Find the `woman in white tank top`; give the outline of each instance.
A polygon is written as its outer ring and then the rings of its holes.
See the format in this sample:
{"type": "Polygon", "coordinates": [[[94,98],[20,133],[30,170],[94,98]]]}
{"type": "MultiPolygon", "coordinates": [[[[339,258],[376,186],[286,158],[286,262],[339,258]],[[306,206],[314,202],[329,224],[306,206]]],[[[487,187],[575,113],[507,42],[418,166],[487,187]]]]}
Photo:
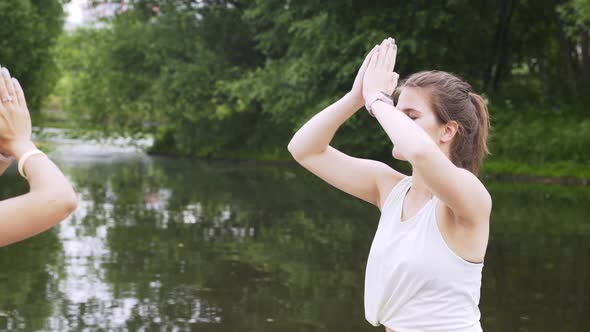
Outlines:
{"type": "Polygon", "coordinates": [[[394,39],[388,38],[372,49],[361,66],[350,92],[308,121],[294,136],[288,146],[289,151],[300,164],[332,185],[381,209],[381,216],[368,258],[365,279],[365,317],[373,325],[384,325],[387,331],[402,332],[428,331],[467,332],[481,331],[479,307],[482,269],[489,233],[489,220],[492,204],[490,194],[476,176],[487,150],[488,114],[483,98],[473,92],[470,85],[453,74],[437,71],[420,72],[412,75],[397,87],[398,75],[393,72],[397,51],[394,39]],[[364,106],[381,125],[394,145],[392,153],[394,158],[408,161],[412,166],[412,176],[408,177],[377,161],[351,157],[329,146],[337,128],[364,106]],[[390,95],[395,91],[398,97],[395,107],[390,95]]]}

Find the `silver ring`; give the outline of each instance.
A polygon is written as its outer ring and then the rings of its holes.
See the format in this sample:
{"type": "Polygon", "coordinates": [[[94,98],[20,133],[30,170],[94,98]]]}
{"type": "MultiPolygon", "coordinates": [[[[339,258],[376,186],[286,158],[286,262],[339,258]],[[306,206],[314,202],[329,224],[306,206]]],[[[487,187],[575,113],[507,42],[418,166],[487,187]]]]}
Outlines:
{"type": "Polygon", "coordinates": [[[6,97],[8,98],[3,98],[1,99],[2,103],[5,103],[10,102],[14,99],[10,96],[6,97]]]}

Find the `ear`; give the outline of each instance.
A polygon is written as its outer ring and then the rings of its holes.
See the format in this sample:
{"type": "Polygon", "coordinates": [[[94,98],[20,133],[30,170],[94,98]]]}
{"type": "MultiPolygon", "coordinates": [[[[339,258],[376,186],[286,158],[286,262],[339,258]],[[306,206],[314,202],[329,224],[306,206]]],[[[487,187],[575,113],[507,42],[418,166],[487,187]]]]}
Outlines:
{"type": "Polygon", "coordinates": [[[459,130],[459,126],[457,122],[452,120],[452,121],[447,122],[442,128],[440,134],[440,138],[441,142],[446,143],[450,142],[459,130]]]}

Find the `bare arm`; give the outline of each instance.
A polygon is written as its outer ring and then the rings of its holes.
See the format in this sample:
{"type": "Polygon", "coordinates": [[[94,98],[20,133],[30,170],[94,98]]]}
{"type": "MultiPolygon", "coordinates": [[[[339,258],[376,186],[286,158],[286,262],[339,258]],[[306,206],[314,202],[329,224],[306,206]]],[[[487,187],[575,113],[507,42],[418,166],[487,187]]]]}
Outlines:
{"type": "MultiPolygon", "coordinates": [[[[402,112],[382,101],[378,101],[373,104],[373,111],[377,119],[397,149],[411,164],[415,172],[420,173],[429,189],[447,205],[460,222],[467,226],[488,222],[491,209],[491,197],[483,185],[476,176],[467,170],[455,166],[421,127],[415,123],[402,112]]],[[[386,77],[393,68],[395,62],[396,48],[392,48],[388,50],[382,49],[381,53],[386,58],[376,56],[372,58],[365,76],[365,81],[363,93],[366,97],[381,90],[380,85],[387,81],[386,77]]]]}
{"type": "Polygon", "coordinates": [[[325,152],[339,127],[347,120],[358,111],[362,107],[353,98],[350,94],[347,94],[314,116],[297,131],[290,142],[288,148],[295,159],[300,159],[307,156],[320,153],[325,152]]]}
{"type": "MultiPolygon", "coordinates": [[[[44,155],[34,155],[29,158],[24,165],[24,171],[31,189],[27,194],[6,200],[0,201],[0,246],[4,246],[27,238],[46,230],[63,220],[76,208],[76,196],[71,185],[57,166],[44,155]]],[[[8,72],[4,68],[0,80],[0,150],[9,152],[17,161],[27,152],[35,149],[35,145],[30,141],[31,131],[30,118],[22,89],[16,80],[11,80],[8,72]]]]}
{"type": "MultiPolygon", "coordinates": [[[[64,175],[50,159],[43,155],[36,155],[29,158],[24,168],[31,189],[27,194],[6,200],[0,201],[0,246],[4,246],[33,236],[50,228],[66,218],[76,207],[76,195],[71,185],[64,175]]],[[[35,146],[31,143],[22,147],[20,151],[34,150],[35,146]]]]}
{"type": "Polygon", "coordinates": [[[388,191],[403,175],[381,162],[351,157],[337,150],[329,145],[339,127],[362,107],[364,102],[361,95],[362,78],[371,52],[365,60],[359,71],[351,92],[313,117],[297,132],[289,143],[288,148],[296,161],[313,173],[335,187],[363,200],[380,207],[388,191]]]}
{"type": "Polygon", "coordinates": [[[419,172],[423,177],[426,184],[432,192],[449,206],[453,212],[460,220],[470,223],[488,222],[491,206],[491,198],[488,192],[478,178],[472,173],[465,169],[455,166],[449,159],[423,130],[402,112],[385,103],[379,101],[374,104],[373,109],[375,115],[387,134],[403,156],[410,162],[415,172],[419,172]]]}

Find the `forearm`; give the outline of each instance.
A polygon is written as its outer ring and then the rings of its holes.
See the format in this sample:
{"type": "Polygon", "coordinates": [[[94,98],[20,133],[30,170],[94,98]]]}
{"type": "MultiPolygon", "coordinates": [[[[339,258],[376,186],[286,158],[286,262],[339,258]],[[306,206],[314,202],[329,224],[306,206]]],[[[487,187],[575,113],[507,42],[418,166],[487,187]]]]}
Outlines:
{"type": "Polygon", "coordinates": [[[348,119],[362,107],[362,103],[354,99],[350,94],[347,94],[314,116],[297,131],[289,143],[288,148],[291,153],[296,159],[309,155],[319,153],[325,150],[333,138],[338,128],[348,119]]]}
{"type": "Polygon", "coordinates": [[[64,195],[75,196],[72,186],[65,176],[53,162],[46,155],[36,155],[30,157],[23,168],[30,186],[30,192],[46,192],[59,193],[64,195]]]}
{"type": "MultiPolygon", "coordinates": [[[[2,218],[0,225],[0,246],[20,241],[53,227],[73,212],[76,207],[76,196],[72,186],[55,164],[46,155],[34,155],[27,159],[24,165],[24,171],[30,186],[30,190],[27,194],[9,199],[0,201],[0,214],[2,218]]],[[[25,147],[14,154],[17,158],[21,157],[25,147]]]]}
{"type": "MultiPolygon", "coordinates": [[[[28,193],[24,195],[0,201],[0,212],[2,212],[2,219],[0,222],[0,246],[4,246],[16,242],[23,240],[49,229],[65,219],[73,212],[76,206],[76,201],[73,190],[65,188],[60,188],[57,190],[32,190],[28,193]]],[[[48,159],[45,157],[35,156],[36,159],[48,159]]]]}
{"type": "MultiPolygon", "coordinates": [[[[54,163],[45,155],[32,155],[24,164],[23,169],[29,183],[31,193],[32,192],[48,192],[65,194],[67,198],[74,194],[73,190],[71,185],[64,175],[54,163]]],[[[36,146],[31,142],[26,142],[15,147],[14,152],[15,159],[18,160],[27,152],[36,149],[36,146]]]]}
{"type": "Polygon", "coordinates": [[[372,109],[375,116],[386,133],[392,142],[396,147],[397,151],[414,166],[418,158],[432,149],[436,148],[436,145],[424,130],[407,116],[396,108],[381,101],[378,101],[373,104],[372,109]]]}
{"type": "Polygon", "coordinates": [[[4,245],[19,241],[43,231],[65,219],[76,208],[76,196],[72,187],[66,178],[53,162],[45,155],[36,153],[27,154],[37,149],[31,140],[32,125],[24,94],[20,85],[16,79],[12,78],[6,68],[2,68],[2,74],[0,80],[0,95],[2,99],[0,106],[0,150],[11,156],[24,166],[24,173],[30,186],[30,190],[27,194],[0,201],[0,245],[4,245]]]}

